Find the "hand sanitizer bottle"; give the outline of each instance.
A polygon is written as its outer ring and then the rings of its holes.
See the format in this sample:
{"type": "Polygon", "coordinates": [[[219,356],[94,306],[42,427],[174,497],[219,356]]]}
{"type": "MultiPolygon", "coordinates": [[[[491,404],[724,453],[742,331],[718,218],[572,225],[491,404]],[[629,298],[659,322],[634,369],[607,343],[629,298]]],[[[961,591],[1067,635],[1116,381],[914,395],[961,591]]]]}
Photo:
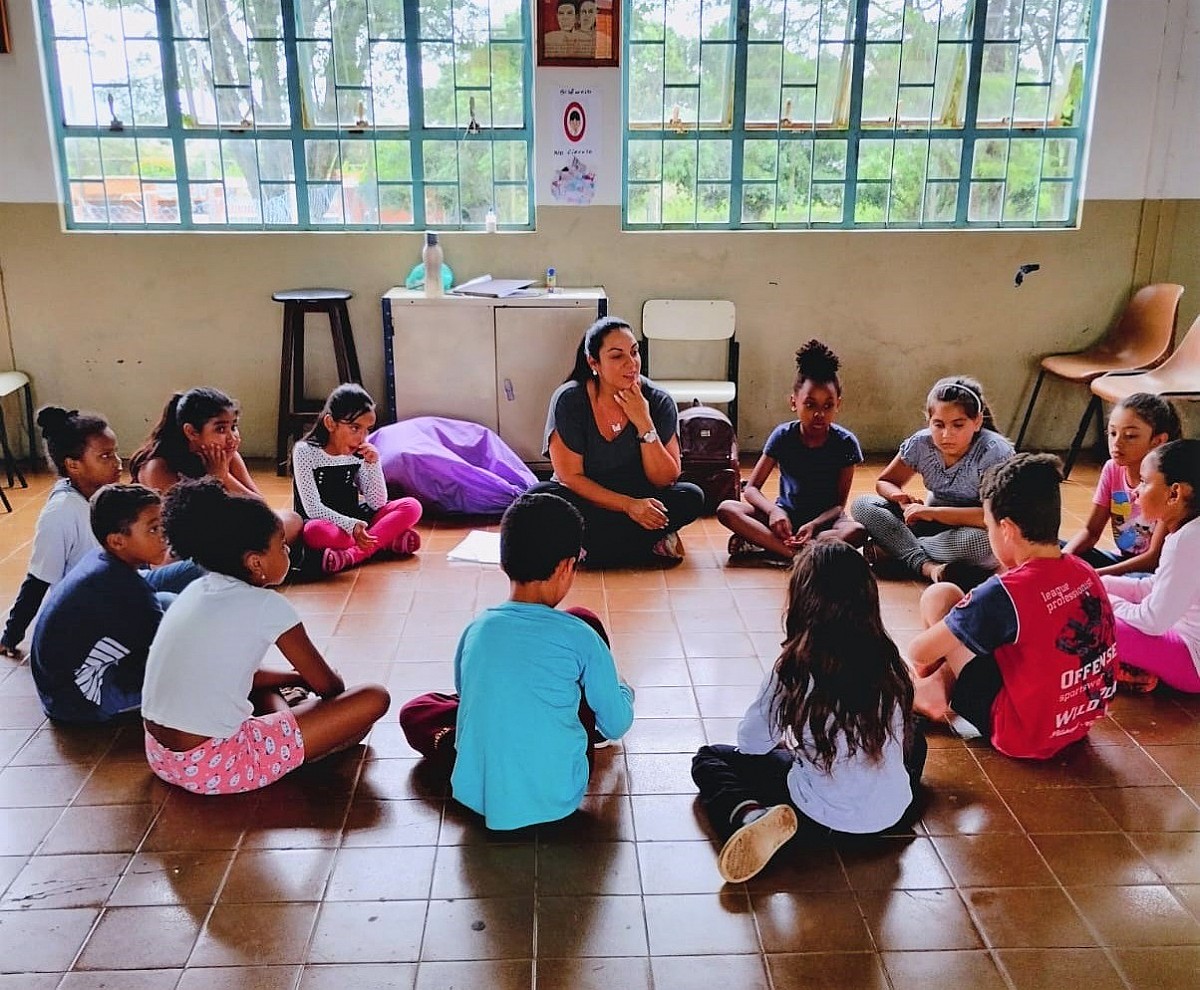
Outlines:
{"type": "Polygon", "coordinates": [[[488,233],[496,233],[498,228],[498,219],[494,208],[489,208],[485,216],[485,231],[488,233]]]}

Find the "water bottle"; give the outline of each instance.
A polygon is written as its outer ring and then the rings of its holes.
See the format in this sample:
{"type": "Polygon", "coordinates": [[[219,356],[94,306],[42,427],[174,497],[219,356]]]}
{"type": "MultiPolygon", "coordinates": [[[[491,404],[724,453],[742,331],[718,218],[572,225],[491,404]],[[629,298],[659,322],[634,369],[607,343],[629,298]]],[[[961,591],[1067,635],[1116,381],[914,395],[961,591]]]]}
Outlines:
{"type": "Polygon", "coordinates": [[[438,234],[434,232],[425,232],[425,245],[422,251],[422,261],[425,273],[424,288],[424,295],[430,298],[441,297],[445,294],[442,279],[443,252],[438,240],[438,234]]]}
{"type": "Polygon", "coordinates": [[[485,231],[488,233],[496,233],[498,228],[498,219],[494,208],[489,208],[485,216],[485,231]]]}

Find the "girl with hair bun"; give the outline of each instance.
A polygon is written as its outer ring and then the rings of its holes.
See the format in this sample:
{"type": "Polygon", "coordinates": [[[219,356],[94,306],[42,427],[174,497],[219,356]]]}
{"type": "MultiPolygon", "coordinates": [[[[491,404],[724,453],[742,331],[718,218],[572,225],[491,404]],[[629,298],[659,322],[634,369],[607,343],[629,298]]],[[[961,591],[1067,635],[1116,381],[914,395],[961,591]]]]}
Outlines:
{"type": "Polygon", "coordinates": [[[150,649],[142,695],[146,755],[152,771],[167,783],[200,794],[215,795],[257,790],[274,782],[301,765],[358,743],[389,707],[389,694],[382,686],[367,684],[348,689],[311,641],[292,602],[273,590],[289,572],[289,554],[279,518],[259,499],[230,495],[215,478],[180,481],[166,496],[162,521],[169,541],[178,553],[189,555],[209,572],[186,588],[164,616],[150,649]],[[283,671],[260,666],[273,644],[294,669],[283,671]],[[293,708],[284,697],[285,689],[303,688],[293,708]]]}
{"type": "Polygon", "coordinates": [[[72,567],[98,545],[91,529],[89,499],[101,486],[119,481],[122,467],[115,435],[103,416],[47,405],[38,411],[36,419],[46,445],[48,461],[59,476],[37,521],[28,571],[9,613],[9,617],[0,641],[0,655],[19,658],[23,655],[19,647],[48,590],[60,581],[72,567]]]}
{"type": "Polygon", "coordinates": [[[733,532],[727,547],[731,557],[749,554],[760,548],[780,559],[791,559],[805,544],[816,538],[841,540],[858,547],[865,539],[865,530],[844,512],[856,466],[864,460],[855,434],[834,423],[843,402],[838,357],[823,343],[813,338],[796,352],[796,375],[788,403],[797,419],[777,426],[771,434],[744,488],[744,500],[728,500],[718,505],[717,519],[733,532]],[[778,464],[780,471],[780,495],[774,504],[761,490],[778,464]]]}

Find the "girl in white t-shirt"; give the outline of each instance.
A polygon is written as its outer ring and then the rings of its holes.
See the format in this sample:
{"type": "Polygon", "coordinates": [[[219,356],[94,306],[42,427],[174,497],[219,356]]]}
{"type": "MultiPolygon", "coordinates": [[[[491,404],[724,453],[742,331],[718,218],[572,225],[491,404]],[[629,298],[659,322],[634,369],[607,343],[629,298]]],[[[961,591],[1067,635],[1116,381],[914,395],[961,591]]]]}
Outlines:
{"type": "Polygon", "coordinates": [[[260,789],[301,765],[357,743],[387,710],[390,699],[385,687],[370,684],[348,689],[311,642],[292,603],[272,590],[288,573],[289,557],[281,521],[265,503],[253,498],[229,495],[217,479],[181,480],[167,495],[162,516],[167,536],[175,552],[189,556],[210,572],[187,587],[164,617],[150,650],[142,696],[146,754],[152,770],[164,781],[198,793],[221,794],[260,789]],[[295,669],[285,672],[263,668],[260,663],[273,643],[295,669]],[[280,691],[300,687],[319,695],[290,707],[280,691]]]}
{"type": "Polygon", "coordinates": [[[883,626],[876,583],[863,557],[848,543],[815,539],[802,546],[791,568],[783,650],[739,724],[736,745],[702,746],[691,764],[700,802],[716,832],[725,840],[717,863],[723,879],[738,884],[757,874],[804,821],[810,830],[859,834],[875,833],[894,826],[909,813],[926,756],[926,743],[910,721],[913,687],[900,653],[883,626]]]}
{"type": "Polygon", "coordinates": [[[117,450],[117,439],[103,416],[49,406],[39,410],[36,420],[46,444],[48,458],[59,476],[37,521],[28,571],[10,611],[0,644],[0,655],[21,659],[20,644],[49,589],[60,581],[73,566],[98,545],[90,526],[89,497],[102,486],[120,480],[122,463],[117,450]]]}

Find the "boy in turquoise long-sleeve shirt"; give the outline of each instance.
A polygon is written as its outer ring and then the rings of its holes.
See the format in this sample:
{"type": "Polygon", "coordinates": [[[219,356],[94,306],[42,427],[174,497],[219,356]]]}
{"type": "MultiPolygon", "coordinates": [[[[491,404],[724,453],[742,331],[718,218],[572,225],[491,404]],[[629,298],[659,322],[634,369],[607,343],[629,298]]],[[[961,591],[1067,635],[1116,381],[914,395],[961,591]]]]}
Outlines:
{"type": "MultiPolygon", "coordinates": [[[[594,711],[596,729],[607,739],[619,739],[632,725],[634,691],[620,680],[608,644],[586,618],[556,608],[571,588],[582,544],[583,520],[573,506],[551,494],[522,495],[506,512],[501,524],[501,566],[511,580],[510,600],[479,615],[462,634],[454,661],[455,686],[460,696],[454,739],[456,754],[451,780],[453,798],[484,816],[489,829],[507,830],[562,819],[580,807],[589,778],[589,737],[581,716],[594,711]]],[[[405,722],[412,703],[400,715],[411,742],[425,753],[435,748],[415,742],[414,726],[405,722]]]]}

